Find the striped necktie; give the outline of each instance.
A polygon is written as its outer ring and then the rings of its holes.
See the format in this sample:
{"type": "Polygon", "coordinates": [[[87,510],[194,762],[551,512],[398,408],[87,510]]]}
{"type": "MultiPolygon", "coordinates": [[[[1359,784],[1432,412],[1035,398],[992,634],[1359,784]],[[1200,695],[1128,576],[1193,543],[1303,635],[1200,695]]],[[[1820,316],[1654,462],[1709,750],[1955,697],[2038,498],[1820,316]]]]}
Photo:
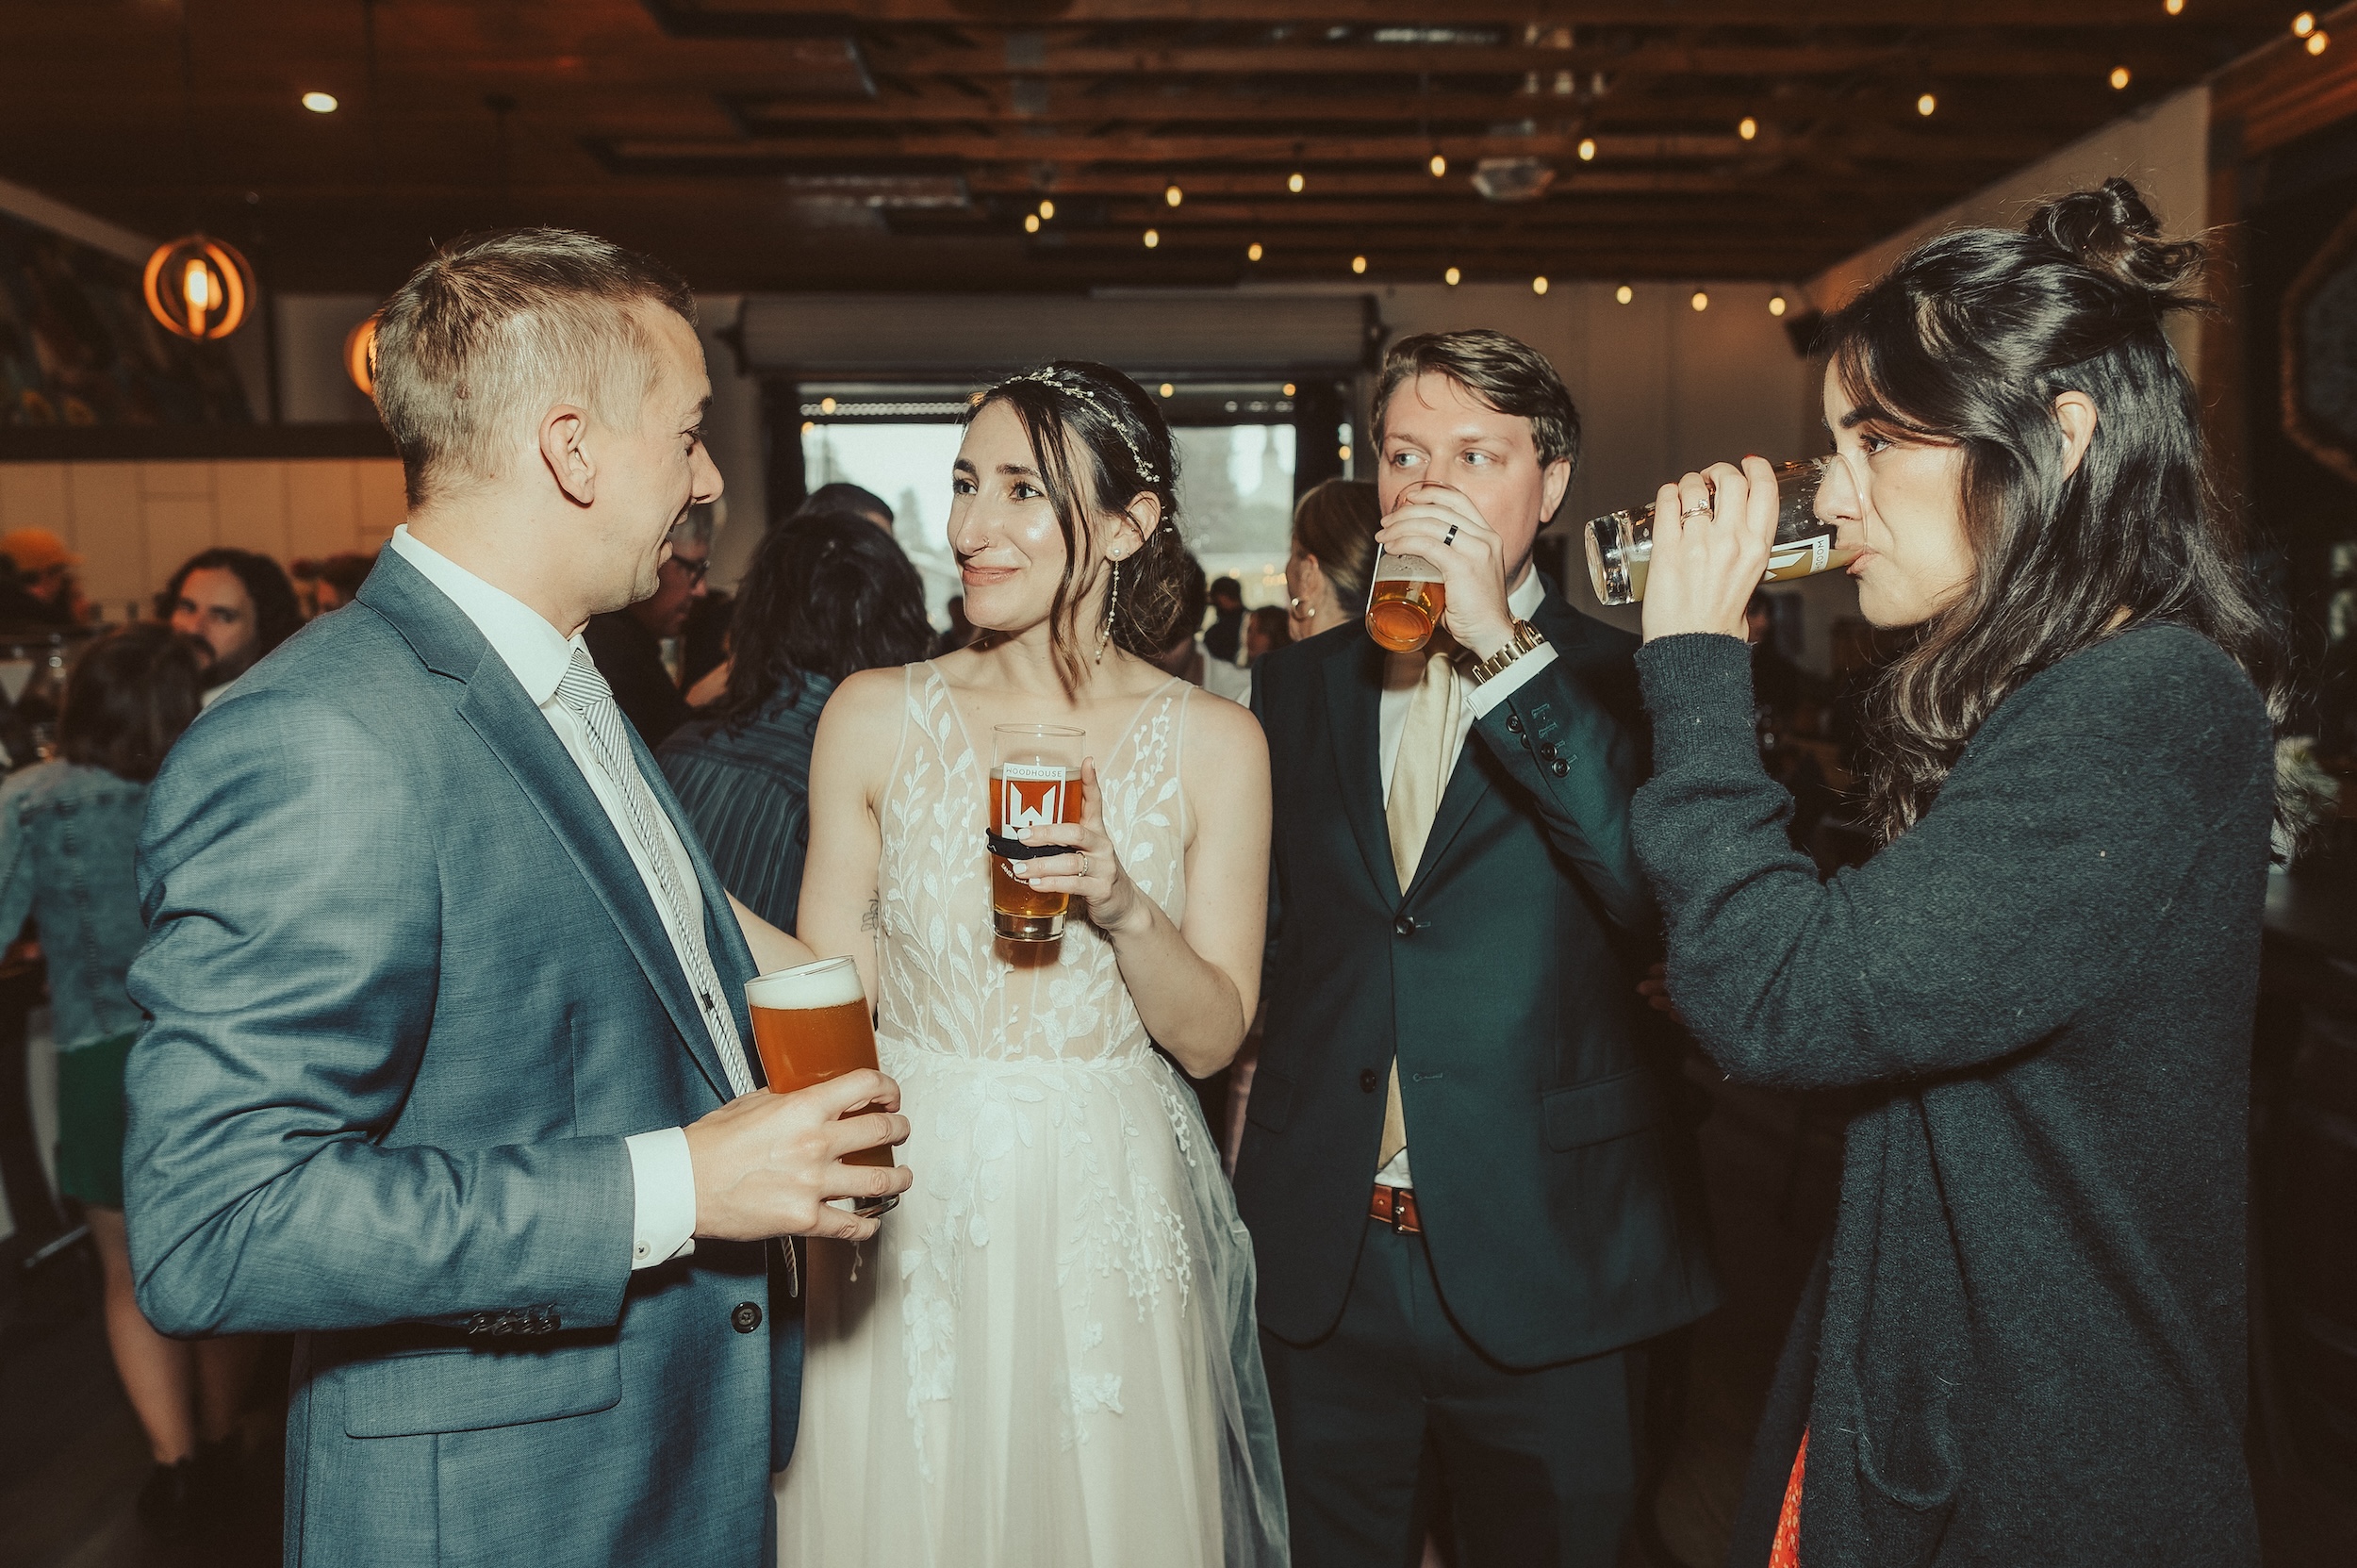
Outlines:
{"type": "Polygon", "coordinates": [[[629,829],[660,893],[658,903],[687,980],[701,1005],[705,1022],[733,1095],[747,1094],[753,1088],[744,1051],[705,941],[701,922],[692,917],[674,858],[656,826],[663,811],[638,768],[622,727],[624,720],[607,685],[586,650],[577,646],[556,689],[556,698],[580,718],[589,740],[589,750],[621,799],[629,829]]]}

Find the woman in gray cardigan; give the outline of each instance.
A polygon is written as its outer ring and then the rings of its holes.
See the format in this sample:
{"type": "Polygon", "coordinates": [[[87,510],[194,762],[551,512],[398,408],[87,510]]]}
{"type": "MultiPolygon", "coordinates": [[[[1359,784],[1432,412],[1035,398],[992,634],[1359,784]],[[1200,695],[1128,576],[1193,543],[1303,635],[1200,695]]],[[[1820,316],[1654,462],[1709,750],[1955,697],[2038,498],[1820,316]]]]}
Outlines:
{"type": "Polygon", "coordinates": [[[1661,491],[1640,665],[1658,772],[1635,800],[1634,839],[1666,914],[1669,995],[1728,1075],[1757,1083],[1872,1091],[1847,1131],[1838,1220],[1778,1370],[1729,1562],[1833,1565],[2255,1563],[2259,1550],[2245,1461],[2245,1146],[2249,1058],[2271,818],[2274,642],[2203,483],[2196,397],[2161,332],[2164,314],[2188,305],[2198,246],[2165,243],[2134,188],[2118,180],[2043,207],[2022,232],[1959,231],[1922,245],[1829,322],[1825,414],[1838,449],[1817,505],[1838,525],[1869,620],[1921,629],[1871,698],[1867,804],[1884,845],[1865,866],[1822,882],[1783,834],[1791,801],[1759,768],[1743,625],[1777,510],[1765,465],[1720,466],[1661,491]]]}

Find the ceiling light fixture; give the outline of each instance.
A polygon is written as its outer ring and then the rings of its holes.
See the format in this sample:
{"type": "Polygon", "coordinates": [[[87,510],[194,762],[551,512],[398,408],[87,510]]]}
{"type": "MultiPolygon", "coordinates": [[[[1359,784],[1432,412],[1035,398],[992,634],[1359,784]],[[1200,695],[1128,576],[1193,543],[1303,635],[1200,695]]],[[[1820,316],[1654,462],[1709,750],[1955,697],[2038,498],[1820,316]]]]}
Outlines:
{"type": "Polygon", "coordinates": [[[1706,291],[1698,289],[1692,295],[1689,302],[1691,308],[1698,313],[1708,309],[1709,298],[1706,291]]]}
{"type": "Polygon", "coordinates": [[[2182,14],[2184,5],[2184,0],[2164,0],[2164,8],[2167,15],[2174,16],[2182,14]]]}
{"type": "Polygon", "coordinates": [[[1738,136],[1742,140],[1748,141],[1756,139],[1758,128],[1756,119],[1746,115],[1738,124],[1738,136]]]}
{"type": "Polygon", "coordinates": [[[1053,220],[1056,210],[1054,202],[1050,199],[1043,199],[1039,204],[1037,215],[1040,220],[1044,222],[1053,220]]]}
{"type": "Polygon", "coordinates": [[[2116,91],[2127,89],[2131,81],[2132,74],[2128,67],[2122,65],[2114,67],[2108,77],[2110,86],[2116,91]]]}
{"type": "Polygon", "coordinates": [[[1247,248],[1247,259],[1252,262],[1258,262],[1263,257],[1263,246],[1258,241],[1253,241],[1247,248]]]}
{"type": "Polygon", "coordinates": [[[1780,318],[1786,314],[1788,307],[1788,303],[1785,297],[1780,293],[1772,296],[1767,305],[1772,316],[1780,318]]]}
{"type": "Polygon", "coordinates": [[[1924,92],[1916,102],[1916,109],[1920,116],[1928,118],[1934,114],[1937,106],[1936,95],[1930,92],[1924,92]]]}
{"type": "Polygon", "coordinates": [[[1289,398],[1294,396],[1296,391],[1296,385],[1291,381],[1283,384],[1281,389],[1282,395],[1289,398]]]}
{"type": "Polygon", "coordinates": [[[348,333],[343,349],[344,367],[350,379],[362,394],[372,398],[376,369],[375,338],[376,318],[372,315],[358,323],[348,333]]]}
{"type": "Polygon", "coordinates": [[[1145,231],[1143,238],[1144,246],[1148,249],[1153,249],[1159,247],[1160,238],[1158,230],[1150,228],[1145,231]]]}
{"type": "Polygon", "coordinates": [[[1299,194],[1304,191],[1306,185],[1305,175],[1299,172],[1295,172],[1289,175],[1287,184],[1290,192],[1299,194]]]}
{"type": "Polygon", "coordinates": [[[2316,30],[2316,23],[2313,12],[2303,11],[2296,16],[2291,25],[2294,36],[2303,38],[2310,36],[2316,30]]]}
{"type": "Polygon", "coordinates": [[[1579,142],[1576,151],[1581,161],[1593,161],[1597,153],[1597,145],[1592,138],[1585,138],[1579,142]]]}
{"type": "Polygon", "coordinates": [[[143,273],[143,293],[150,312],[159,323],[177,336],[196,340],[218,340],[234,332],[246,317],[254,292],[252,269],[235,248],[198,232],[163,244],[149,256],[143,273]]]}
{"type": "Polygon", "coordinates": [[[1452,266],[1447,268],[1443,275],[1445,283],[1452,288],[1459,285],[1461,279],[1461,274],[1459,268],[1452,266]]]}
{"type": "Polygon", "coordinates": [[[338,97],[325,91],[313,91],[305,92],[300,100],[303,107],[312,112],[324,115],[336,112],[339,106],[338,97]]]}
{"type": "Polygon", "coordinates": [[[1174,395],[1175,388],[1173,384],[1168,382],[1162,382],[1159,388],[1159,395],[1165,399],[1169,399],[1174,395]]]}
{"type": "Polygon", "coordinates": [[[1447,171],[1447,161],[1443,155],[1436,150],[1430,157],[1427,166],[1431,174],[1435,177],[1444,176],[1447,171]]]}
{"type": "Polygon", "coordinates": [[[1546,294],[1550,286],[1548,278],[1542,274],[1533,277],[1531,286],[1534,293],[1542,296],[1546,294]]]}
{"type": "Polygon", "coordinates": [[[1617,303],[1625,305],[1632,303],[1634,295],[1632,287],[1624,283],[1616,290],[1615,296],[1617,303]]]}
{"type": "Polygon", "coordinates": [[[1026,234],[1037,234],[1041,226],[1040,217],[1035,213],[1026,215],[1023,223],[1026,234]]]}
{"type": "Polygon", "coordinates": [[[2314,32],[2308,37],[2305,46],[2308,53],[2312,56],[2320,56],[2329,45],[2329,35],[2320,29],[2314,32]]]}
{"type": "Polygon", "coordinates": [[[1359,255],[1353,257],[1350,265],[1353,274],[1363,274],[1367,270],[1368,263],[1366,256],[1359,255]]]}
{"type": "Polygon", "coordinates": [[[1167,186],[1163,194],[1166,205],[1174,208],[1180,206],[1184,198],[1184,194],[1180,187],[1174,182],[1167,186]]]}

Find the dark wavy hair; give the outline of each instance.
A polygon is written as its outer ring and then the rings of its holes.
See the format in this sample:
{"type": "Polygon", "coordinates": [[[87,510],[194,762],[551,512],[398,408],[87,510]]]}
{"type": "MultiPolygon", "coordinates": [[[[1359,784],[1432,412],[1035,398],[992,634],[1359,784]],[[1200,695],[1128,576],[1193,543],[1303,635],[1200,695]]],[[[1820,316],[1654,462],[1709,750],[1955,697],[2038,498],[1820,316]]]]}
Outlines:
{"type": "Polygon", "coordinates": [[[2134,186],[2118,178],[2042,206],[2020,232],[1970,228],[1921,244],[1828,321],[1820,344],[1848,397],[1908,437],[1961,449],[1963,521],[1976,566],[1969,586],[1883,673],[1869,696],[1867,808],[1886,842],[1908,829],[1928,808],[1973,734],[2004,698],[2042,669],[2128,627],[2167,621],[2205,635],[2245,668],[2280,724],[2288,704],[2281,629],[2250,582],[2239,543],[2206,475],[2198,400],[2162,329],[2170,313],[2205,308],[2193,285],[2204,256],[2199,241],[2168,242],[2134,186]],[[2058,395],[2081,391],[2100,416],[2084,458],[2068,473],[2053,407],[2058,395]]]}
{"type": "Polygon", "coordinates": [[[168,619],[190,575],[200,569],[228,570],[238,577],[255,606],[257,641],[253,662],[259,662],[301,628],[302,620],[300,605],[287,572],[270,556],[239,549],[222,547],[206,550],[185,561],[173,575],[158,602],[160,615],[168,619]]]}
{"type": "Polygon", "coordinates": [[[133,783],[153,780],[167,751],[200,712],[205,653],[200,645],[159,622],[140,621],[97,638],[81,651],[67,677],[58,721],[58,748],[69,762],[103,768],[133,783]]]}
{"type": "Polygon", "coordinates": [[[1132,655],[1151,659],[1173,642],[1183,615],[1184,572],[1190,560],[1178,528],[1178,455],[1170,432],[1154,402],[1130,379],[1110,367],[1089,361],[1062,360],[993,386],[973,402],[966,423],[994,403],[1009,405],[1022,421],[1065,544],[1066,560],[1049,617],[1056,667],[1067,692],[1076,689],[1094,651],[1077,621],[1083,608],[1095,604],[1099,586],[1111,575],[1092,549],[1100,517],[1127,511],[1139,496],[1151,493],[1160,501],[1161,520],[1139,551],[1118,563],[1119,596],[1110,640],[1132,655]]]}
{"type": "Polygon", "coordinates": [[[771,528],[760,541],[738,588],[730,624],[731,660],[726,693],[713,713],[732,730],[741,729],[780,695],[799,699],[810,675],[838,682],[862,669],[910,663],[924,656],[935,635],[926,619],[922,579],[899,547],[866,517],[845,511],[801,512],[771,528]]]}

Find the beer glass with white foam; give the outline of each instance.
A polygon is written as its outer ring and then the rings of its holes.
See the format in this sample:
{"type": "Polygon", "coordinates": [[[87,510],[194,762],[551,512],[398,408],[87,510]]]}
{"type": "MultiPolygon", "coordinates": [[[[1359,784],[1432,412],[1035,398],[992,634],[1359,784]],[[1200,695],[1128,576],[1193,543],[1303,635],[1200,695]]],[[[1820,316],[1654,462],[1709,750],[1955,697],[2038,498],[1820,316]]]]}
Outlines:
{"type": "Polygon", "coordinates": [[[990,795],[988,845],[992,857],[992,906],[995,935],[1007,941],[1028,943],[1054,941],[1062,936],[1071,896],[1065,893],[1038,891],[1013,872],[1017,862],[1075,852],[1068,845],[1026,845],[1015,836],[1022,828],[1080,821],[1082,801],[1080,767],[1085,732],[1077,728],[1033,724],[1004,724],[994,728],[994,756],[989,780],[990,795]]]}
{"type": "Polygon", "coordinates": [[[1424,649],[1442,621],[1446,602],[1446,589],[1439,569],[1425,558],[1410,554],[1394,554],[1379,546],[1364,621],[1370,636],[1388,652],[1406,652],[1424,649]]]}
{"type": "MultiPolygon", "coordinates": [[[[757,1049],[772,1093],[793,1093],[859,1069],[878,1069],[879,1062],[869,1009],[855,962],[841,956],[763,975],[747,982],[746,993],[757,1049]]],[[[882,1214],[897,1205],[897,1196],[834,1201],[864,1218],[882,1214]]],[[[890,1167],[894,1163],[891,1147],[880,1145],[846,1154],[845,1164],[890,1167]]]]}

